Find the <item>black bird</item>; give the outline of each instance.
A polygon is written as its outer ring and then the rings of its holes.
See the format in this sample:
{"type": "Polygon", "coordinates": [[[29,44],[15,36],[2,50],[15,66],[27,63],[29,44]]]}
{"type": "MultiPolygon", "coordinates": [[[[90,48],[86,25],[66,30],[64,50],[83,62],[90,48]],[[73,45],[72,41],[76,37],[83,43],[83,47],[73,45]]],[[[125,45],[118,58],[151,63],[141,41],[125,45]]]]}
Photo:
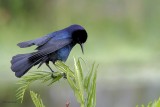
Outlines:
{"type": "Polygon", "coordinates": [[[53,72],[53,71],[49,65],[49,61],[51,61],[54,65],[55,61],[60,60],[65,62],[66,61],[68,57],[70,52],[74,46],[78,43],[81,47],[83,53],[83,43],[85,43],[87,39],[87,33],[85,29],[82,26],[78,25],[72,25],[68,27],[58,31],[48,34],[45,36],[37,39],[19,43],[17,44],[20,48],[24,48],[29,47],[33,45],[35,45],[37,46],[36,50],[38,51],[31,53],[23,54],[19,54],[15,56],[12,57],[11,64],[11,68],[14,73],[15,71],[15,75],[18,77],[20,77],[22,76],[34,66],[38,64],[39,64],[38,68],[44,63],[48,66],[51,71],[53,72]]]}

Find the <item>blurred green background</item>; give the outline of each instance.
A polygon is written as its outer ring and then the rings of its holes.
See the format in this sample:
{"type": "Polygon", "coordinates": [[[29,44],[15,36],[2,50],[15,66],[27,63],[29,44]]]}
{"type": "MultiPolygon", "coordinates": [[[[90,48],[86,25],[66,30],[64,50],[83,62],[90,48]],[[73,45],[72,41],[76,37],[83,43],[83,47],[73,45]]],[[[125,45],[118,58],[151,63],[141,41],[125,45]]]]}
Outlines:
{"type": "MultiPolygon", "coordinates": [[[[32,52],[35,47],[25,49],[21,49],[15,45],[18,43],[24,41],[38,38],[54,31],[59,30],[73,24],[81,24],[88,32],[88,39],[85,45],[85,54],[81,54],[80,46],[76,46],[72,51],[66,63],[66,64],[71,66],[73,63],[73,56],[82,57],[87,63],[89,66],[94,61],[100,64],[98,72],[97,91],[97,107],[134,107],[138,104],[142,103],[146,104],[150,101],[160,97],[160,53],[160,1],[158,0],[91,0],[26,0],[0,0],[0,78],[0,107],[34,107],[34,106],[27,92],[23,104],[16,102],[15,95],[18,86],[16,83],[19,79],[15,77],[13,72],[10,69],[10,61],[13,56],[19,53],[32,52]]],[[[40,93],[46,107],[64,107],[67,99],[69,99],[71,103],[71,107],[78,107],[73,94],[65,80],[61,80],[51,87],[37,83],[33,84],[31,90],[40,93]]],[[[49,70],[44,65],[40,70],[49,70]]],[[[36,70],[35,66],[30,72],[36,70]]]]}

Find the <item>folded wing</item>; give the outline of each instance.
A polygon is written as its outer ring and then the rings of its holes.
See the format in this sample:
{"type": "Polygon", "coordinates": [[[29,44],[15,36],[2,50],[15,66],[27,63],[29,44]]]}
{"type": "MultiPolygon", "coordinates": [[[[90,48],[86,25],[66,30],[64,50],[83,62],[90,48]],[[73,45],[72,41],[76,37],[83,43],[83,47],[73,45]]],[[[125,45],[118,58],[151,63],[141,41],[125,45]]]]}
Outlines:
{"type": "Polygon", "coordinates": [[[32,54],[28,59],[31,61],[33,61],[45,56],[54,52],[62,48],[67,45],[68,45],[73,41],[70,39],[60,39],[56,41],[51,44],[47,47],[37,51],[37,52],[32,53],[32,54]]]}

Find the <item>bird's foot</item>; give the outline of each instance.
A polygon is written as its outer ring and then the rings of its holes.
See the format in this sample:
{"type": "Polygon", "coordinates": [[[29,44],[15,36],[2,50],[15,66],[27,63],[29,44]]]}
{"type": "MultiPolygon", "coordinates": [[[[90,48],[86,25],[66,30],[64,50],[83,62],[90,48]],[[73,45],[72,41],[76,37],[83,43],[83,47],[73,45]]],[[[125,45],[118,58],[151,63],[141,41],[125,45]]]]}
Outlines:
{"type": "Polygon", "coordinates": [[[63,73],[63,78],[67,79],[67,77],[66,73],[63,73]]]}
{"type": "MultiPolygon", "coordinates": [[[[52,77],[54,80],[57,76],[52,73],[51,77],[52,77]]],[[[54,71],[53,70],[53,72],[54,72],[54,71]]]]}
{"type": "Polygon", "coordinates": [[[60,76],[60,74],[63,78],[67,79],[67,77],[66,73],[58,74],[55,72],[54,71],[51,75],[52,78],[54,79],[60,76]]]}

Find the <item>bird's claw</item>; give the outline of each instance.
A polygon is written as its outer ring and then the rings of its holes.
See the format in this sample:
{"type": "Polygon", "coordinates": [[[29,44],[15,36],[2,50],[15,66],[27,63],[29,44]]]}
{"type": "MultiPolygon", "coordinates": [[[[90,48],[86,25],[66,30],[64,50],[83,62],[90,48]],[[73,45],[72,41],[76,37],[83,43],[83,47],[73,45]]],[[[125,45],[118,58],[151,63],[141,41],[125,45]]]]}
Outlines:
{"type": "Polygon", "coordinates": [[[57,77],[58,76],[56,76],[52,73],[51,77],[53,78],[53,79],[57,77]]]}
{"type": "Polygon", "coordinates": [[[66,73],[63,73],[63,78],[67,79],[67,77],[66,73]]]}

